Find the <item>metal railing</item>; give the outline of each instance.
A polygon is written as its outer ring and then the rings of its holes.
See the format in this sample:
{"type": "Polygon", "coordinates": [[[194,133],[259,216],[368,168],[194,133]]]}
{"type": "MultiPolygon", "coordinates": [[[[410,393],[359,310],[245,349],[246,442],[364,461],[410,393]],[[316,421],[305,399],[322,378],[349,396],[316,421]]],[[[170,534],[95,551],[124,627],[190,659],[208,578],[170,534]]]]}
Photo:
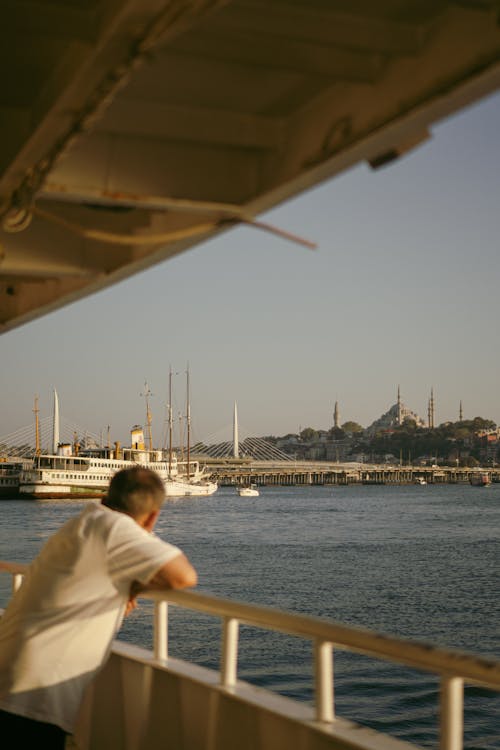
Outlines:
{"type": "MultiPolygon", "coordinates": [[[[227,600],[192,591],[146,591],[139,596],[154,601],[154,657],[161,662],[168,660],[168,603],[221,618],[222,622],[222,643],[220,661],[220,686],[233,689],[237,683],[239,625],[246,625],[304,638],[313,642],[314,654],[315,713],[317,722],[330,723],[335,721],[334,696],[333,654],[334,647],[418,669],[440,677],[440,750],[463,750],[463,736],[464,683],[478,685],[500,692],[500,662],[475,656],[458,651],[439,648],[382,634],[372,631],[331,622],[308,616],[279,611],[272,608],[227,600]]],[[[0,572],[11,573],[14,592],[19,586],[26,566],[0,561],[0,572]]]]}

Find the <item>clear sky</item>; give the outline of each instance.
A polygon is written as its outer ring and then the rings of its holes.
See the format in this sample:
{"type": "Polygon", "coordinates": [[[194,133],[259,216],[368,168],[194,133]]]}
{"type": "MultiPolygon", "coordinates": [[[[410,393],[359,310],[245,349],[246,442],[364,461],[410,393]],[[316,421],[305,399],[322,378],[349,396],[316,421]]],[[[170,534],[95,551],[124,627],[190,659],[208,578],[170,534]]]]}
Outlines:
{"type": "Polygon", "coordinates": [[[96,434],[111,424],[111,438],[127,442],[130,425],[144,422],[143,381],[150,383],[154,442],[159,443],[164,421],[169,365],[174,368],[175,411],[183,410],[185,363],[190,362],[194,438],[213,442],[230,437],[234,400],[238,403],[241,435],[282,435],[309,426],[324,430],[332,426],[334,402],[339,401],[341,421],[354,420],[366,426],[395,403],[398,383],[404,403],[425,418],[431,386],[435,395],[435,422],[457,419],[461,399],[465,418],[484,415],[500,423],[498,322],[500,267],[500,97],[500,93],[434,127],[432,140],[390,166],[374,172],[363,164],[279,207],[262,218],[317,242],[320,248],[312,252],[255,229],[235,229],[120,284],[0,336],[0,437],[32,422],[33,394],[39,393],[42,416],[50,414],[52,387],[58,390],[62,416],[96,434]]]}

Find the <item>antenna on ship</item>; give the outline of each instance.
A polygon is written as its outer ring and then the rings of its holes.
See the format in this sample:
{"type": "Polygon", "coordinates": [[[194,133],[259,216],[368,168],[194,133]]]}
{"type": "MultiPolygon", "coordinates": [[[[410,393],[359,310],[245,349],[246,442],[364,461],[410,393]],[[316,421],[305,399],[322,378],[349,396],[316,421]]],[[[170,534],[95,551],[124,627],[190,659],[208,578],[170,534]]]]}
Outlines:
{"type": "Polygon", "coordinates": [[[149,406],[149,397],[153,395],[149,387],[147,381],[144,384],[144,393],[140,395],[144,396],[146,404],[146,416],[147,430],[148,436],[149,450],[152,451],[152,432],[151,428],[152,422],[152,417],[151,412],[149,406]]]}
{"type": "Polygon", "coordinates": [[[39,417],[39,410],[38,403],[39,399],[38,395],[35,395],[34,400],[34,407],[33,412],[35,416],[35,454],[37,457],[41,455],[40,440],[39,417]]]}

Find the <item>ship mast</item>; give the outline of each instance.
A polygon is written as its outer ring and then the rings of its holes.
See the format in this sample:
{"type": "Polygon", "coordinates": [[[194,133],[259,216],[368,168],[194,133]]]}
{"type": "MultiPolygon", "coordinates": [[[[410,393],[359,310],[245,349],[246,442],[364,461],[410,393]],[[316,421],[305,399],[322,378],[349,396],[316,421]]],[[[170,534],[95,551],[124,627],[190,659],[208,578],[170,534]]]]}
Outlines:
{"type": "Polygon", "coordinates": [[[181,412],[178,413],[179,429],[179,442],[181,454],[181,461],[185,460],[184,459],[184,446],[183,423],[183,417],[181,412]]]}
{"type": "Polygon", "coordinates": [[[33,412],[35,415],[35,454],[37,457],[41,455],[40,440],[39,417],[39,410],[38,403],[39,399],[38,395],[35,395],[34,402],[34,407],[33,412]]]}
{"type": "Polygon", "coordinates": [[[190,428],[191,424],[190,409],[190,380],[189,365],[188,363],[186,373],[187,377],[186,394],[186,412],[187,434],[187,480],[190,481],[190,428]]]}
{"type": "Polygon", "coordinates": [[[151,412],[149,406],[149,398],[152,394],[146,381],[144,387],[144,394],[146,405],[146,418],[148,439],[149,447],[149,451],[152,451],[152,432],[151,428],[152,422],[152,417],[151,412]]]}
{"type": "Polygon", "coordinates": [[[60,437],[59,408],[59,404],[57,391],[54,389],[53,419],[53,440],[52,451],[54,455],[57,455],[60,437]]]}
{"type": "Polygon", "coordinates": [[[172,458],[173,425],[172,398],[172,369],[170,366],[169,371],[169,392],[168,415],[169,443],[169,477],[171,476],[172,458]]]}

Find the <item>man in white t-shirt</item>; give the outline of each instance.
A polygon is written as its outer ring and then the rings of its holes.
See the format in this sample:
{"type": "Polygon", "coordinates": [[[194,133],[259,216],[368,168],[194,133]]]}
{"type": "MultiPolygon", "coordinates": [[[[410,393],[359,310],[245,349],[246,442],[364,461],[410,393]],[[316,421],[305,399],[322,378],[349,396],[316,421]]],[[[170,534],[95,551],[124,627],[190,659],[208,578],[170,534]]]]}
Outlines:
{"type": "Polygon", "coordinates": [[[165,496],[162,480],[154,472],[138,467],[120,471],[112,479],[107,496],[102,504],[89,503],[77,517],[70,520],[49,539],[27,571],[22,585],[9,604],[0,622],[0,734],[2,748],[41,746],[64,748],[66,733],[72,732],[85,688],[106,660],[114,637],[121,624],[125,611],[135,606],[134,598],[141,588],[182,588],[196,585],[197,573],[180,549],[151,534],[165,496]],[[5,741],[11,736],[12,746],[5,741]]]}

